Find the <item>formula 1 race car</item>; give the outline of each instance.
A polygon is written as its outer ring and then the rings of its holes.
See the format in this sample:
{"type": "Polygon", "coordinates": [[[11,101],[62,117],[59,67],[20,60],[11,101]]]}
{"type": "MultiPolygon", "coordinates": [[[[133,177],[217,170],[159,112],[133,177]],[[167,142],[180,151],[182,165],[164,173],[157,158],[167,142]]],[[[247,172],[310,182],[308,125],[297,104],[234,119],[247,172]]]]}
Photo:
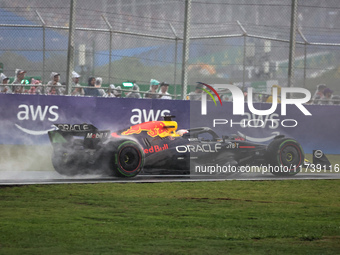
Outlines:
{"type": "Polygon", "coordinates": [[[304,153],[300,144],[293,139],[282,136],[278,136],[268,145],[253,143],[237,136],[225,136],[219,137],[212,129],[205,127],[182,130],[177,130],[177,122],[172,120],[173,116],[165,116],[163,121],[151,121],[135,125],[123,130],[112,132],[108,130],[101,131],[89,124],[72,125],[68,124],[55,124],[58,129],[48,133],[54,149],[52,163],[56,171],[65,175],[72,175],[99,172],[103,174],[121,177],[132,177],[138,175],[141,171],[146,172],[165,171],[169,170],[187,174],[194,168],[198,166],[217,165],[224,167],[257,166],[261,167],[270,166],[270,172],[279,176],[292,176],[299,172],[304,163],[304,153]]]}

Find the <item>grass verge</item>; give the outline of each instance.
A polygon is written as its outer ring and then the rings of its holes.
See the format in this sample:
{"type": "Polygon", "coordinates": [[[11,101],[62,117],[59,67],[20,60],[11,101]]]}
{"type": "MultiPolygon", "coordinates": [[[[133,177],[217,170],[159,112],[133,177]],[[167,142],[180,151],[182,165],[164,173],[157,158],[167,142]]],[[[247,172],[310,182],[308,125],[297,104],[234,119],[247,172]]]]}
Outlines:
{"type": "Polygon", "coordinates": [[[0,254],[179,254],[338,254],[340,249],[340,204],[339,200],[340,180],[292,180],[288,181],[237,181],[172,183],[84,184],[62,185],[38,185],[0,188],[0,254]]]}

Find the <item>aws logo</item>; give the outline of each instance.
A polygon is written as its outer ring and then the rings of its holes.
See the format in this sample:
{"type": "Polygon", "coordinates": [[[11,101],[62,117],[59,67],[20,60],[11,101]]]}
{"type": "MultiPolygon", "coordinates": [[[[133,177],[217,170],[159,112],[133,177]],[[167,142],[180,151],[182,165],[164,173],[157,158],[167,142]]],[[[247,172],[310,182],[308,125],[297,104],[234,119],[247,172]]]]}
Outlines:
{"type": "MultiPolygon", "coordinates": [[[[27,120],[28,121],[35,121],[33,122],[40,121],[45,121],[46,119],[51,122],[54,122],[58,120],[59,116],[58,112],[56,111],[60,108],[59,107],[54,105],[50,106],[46,106],[36,105],[38,106],[21,104],[18,107],[19,110],[17,114],[17,119],[21,121],[27,120]]],[[[16,127],[22,131],[31,135],[43,135],[47,134],[48,131],[55,130],[54,124],[50,126],[53,128],[46,130],[31,130],[23,127],[17,124],[15,124],[16,127]]]]}
{"type": "MultiPolygon", "coordinates": [[[[216,102],[215,98],[210,91],[204,88],[203,87],[204,86],[211,90],[217,97],[222,107],[222,101],[219,95],[215,89],[210,85],[200,82],[196,82],[202,86],[200,89],[207,93],[212,99],[214,101],[215,105],[216,106],[217,106],[217,102],[216,102]]],[[[206,106],[207,102],[206,98],[206,94],[203,94],[202,97],[202,109],[205,109],[205,114],[206,112],[206,106]]]]}
{"type": "Polygon", "coordinates": [[[130,119],[130,123],[134,125],[150,121],[154,121],[158,120],[159,117],[167,115],[170,115],[170,110],[166,109],[165,110],[141,109],[136,108],[131,110],[131,112],[136,114],[133,114],[130,119]]]}

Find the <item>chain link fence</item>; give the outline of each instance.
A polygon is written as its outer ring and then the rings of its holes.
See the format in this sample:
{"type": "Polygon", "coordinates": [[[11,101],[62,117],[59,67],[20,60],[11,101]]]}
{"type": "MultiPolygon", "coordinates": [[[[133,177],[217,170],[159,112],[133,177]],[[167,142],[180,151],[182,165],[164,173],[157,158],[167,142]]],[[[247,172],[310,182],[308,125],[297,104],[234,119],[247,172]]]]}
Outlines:
{"type": "MultiPolygon", "coordinates": [[[[75,29],[74,70],[81,75],[80,80],[81,84],[87,86],[89,76],[102,77],[104,86],[111,84],[119,85],[127,81],[135,81],[143,92],[148,90],[150,78],[170,83],[169,92],[173,94],[180,94],[182,89],[183,47],[186,0],[104,0],[100,1],[78,0],[75,6],[75,29]]],[[[230,0],[191,0],[190,17],[190,34],[189,59],[184,71],[187,75],[188,88],[187,93],[193,90],[197,81],[213,84],[237,84],[241,86],[263,86],[269,81],[286,87],[288,83],[289,44],[290,38],[292,0],[271,1],[267,0],[242,1],[230,0]]],[[[42,80],[43,85],[49,81],[51,72],[60,72],[61,82],[66,82],[68,42],[71,1],[65,0],[48,1],[38,0],[21,1],[17,0],[2,0],[0,4],[0,61],[3,66],[2,72],[7,76],[14,78],[15,69],[19,68],[27,71],[26,76],[42,80]]],[[[340,94],[340,9],[336,0],[298,0],[297,31],[294,67],[294,86],[309,88],[313,94],[317,84],[324,83],[334,90],[336,94],[340,94]]]]}

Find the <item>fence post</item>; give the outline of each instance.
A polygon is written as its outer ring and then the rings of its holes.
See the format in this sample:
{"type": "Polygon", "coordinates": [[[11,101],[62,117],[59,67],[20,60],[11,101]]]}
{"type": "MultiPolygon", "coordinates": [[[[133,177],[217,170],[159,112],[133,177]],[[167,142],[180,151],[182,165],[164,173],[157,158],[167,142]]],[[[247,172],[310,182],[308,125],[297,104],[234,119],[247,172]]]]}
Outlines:
{"type": "Polygon", "coordinates": [[[174,83],[173,81],[174,87],[174,92],[175,98],[173,99],[177,99],[177,86],[176,82],[177,70],[177,56],[178,44],[178,40],[179,38],[174,28],[170,22],[169,24],[172,31],[175,36],[175,48],[174,65],[174,83]]]}
{"type": "Polygon", "coordinates": [[[304,86],[303,86],[305,89],[306,85],[306,77],[307,61],[307,44],[305,41],[304,48],[304,80],[303,82],[304,86]]]}
{"type": "Polygon", "coordinates": [[[300,35],[304,41],[304,79],[303,84],[304,82],[304,89],[306,86],[306,76],[307,60],[307,46],[308,42],[306,38],[299,28],[297,28],[297,30],[300,35]]]}
{"type": "Polygon", "coordinates": [[[177,77],[177,63],[178,47],[178,39],[176,36],[175,43],[175,55],[174,60],[175,58],[174,69],[175,69],[174,72],[174,91],[175,99],[177,99],[177,81],[176,83],[177,77]]]}
{"type": "Polygon", "coordinates": [[[243,59],[243,82],[242,89],[244,92],[245,88],[245,74],[246,68],[245,70],[246,66],[246,37],[247,39],[246,35],[242,36],[244,37],[244,44],[243,59]]]}
{"type": "Polygon", "coordinates": [[[288,87],[289,87],[293,86],[294,80],[294,72],[295,52],[296,32],[296,28],[297,12],[298,0],[292,0],[291,15],[291,21],[290,34],[289,53],[288,73],[288,87]]]}
{"type": "Polygon", "coordinates": [[[44,84],[44,80],[46,67],[45,61],[46,55],[46,44],[45,29],[46,29],[45,26],[46,25],[39,12],[37,10],[35,11],[38,16],[38,17],[42,23],[43,27],[42,26],[43,30],[43,64],[42,77],[41,81],[43,85],[44,84]]]}
{"type": "Polygon", "coordinates": [[[237,19],[237,23],[241,30],[242,30],[243,34],[244,41],[243,58],[243,82],[242,89],[244,92],[245,86],[245,76],[246,60],[246,44],[247,32],[240,22],[237,19]]]}
{"type": "Polygon", "coordinates": [[[71,94],[72,86],[72,71],[74,68],[74,35],[75,29],[74,25],[75,21],[75,12],[76,0],[71,0],[70,7],[70,17],[68,45],[67,65],[66,76],[66,94],[69,95],[71,94]]]}
{"type": "Polygon", "coordinates": [[[184,100],[186,99],[188,78],[187,64],[189,57],[189,51],[190,31],[190,22],[191,4],[191,0],[186,0],[185,3],[185,14],[184,29],[183,46],[182,67],[182,99],[184,100]]]}
{"type": "Polygon", "coordinates": [[[112,83],[111,80],[111,71],[112,51],[112,26],[109,22],[107,18],[103,15],[102,16],[102,17],[106,23],[110,30],[110,37],[109,44],[110,42],[109,51],[109,84],[112,83]]]}

